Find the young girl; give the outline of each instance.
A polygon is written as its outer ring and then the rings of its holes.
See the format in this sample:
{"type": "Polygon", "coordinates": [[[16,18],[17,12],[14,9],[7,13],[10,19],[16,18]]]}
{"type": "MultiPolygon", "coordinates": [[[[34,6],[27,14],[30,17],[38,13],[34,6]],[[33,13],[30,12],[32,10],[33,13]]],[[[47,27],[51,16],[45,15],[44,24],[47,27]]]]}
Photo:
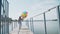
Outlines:
{"type": "Polygon", "coordinates": [[[21,16],[20,16],[18,20],[19,26],[19,31],[21,28],[22,24],[22,20],[23,20],[21,16]]]}

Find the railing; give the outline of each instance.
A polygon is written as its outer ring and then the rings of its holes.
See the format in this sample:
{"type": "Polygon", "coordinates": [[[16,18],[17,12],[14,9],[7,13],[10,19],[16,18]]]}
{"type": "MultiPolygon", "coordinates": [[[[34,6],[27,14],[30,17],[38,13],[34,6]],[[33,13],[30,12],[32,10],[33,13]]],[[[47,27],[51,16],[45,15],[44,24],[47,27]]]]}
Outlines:
{"type": "Polygon", "coordinates": [[[40,14],[34,16],[29,19],[26,24],[27,24],[27,25],[32,32],[34,32],[34,34],[60,34],[59,31],[60,33],[60,27],[59,29],[60,25],[60,5],[55,7],[54,7],[40,14]]]}
{"type": "Polygon", "coordinates": [[[9,34],[9,22],[5,21],[1,21],[1,34],[9,34]]]}
{"type": "Polygon", "coordinates": [[[13,31],[17,26],[18,28],[18,22],[16,21],[12,21],[9,25],[9,32],[13,31]]]}

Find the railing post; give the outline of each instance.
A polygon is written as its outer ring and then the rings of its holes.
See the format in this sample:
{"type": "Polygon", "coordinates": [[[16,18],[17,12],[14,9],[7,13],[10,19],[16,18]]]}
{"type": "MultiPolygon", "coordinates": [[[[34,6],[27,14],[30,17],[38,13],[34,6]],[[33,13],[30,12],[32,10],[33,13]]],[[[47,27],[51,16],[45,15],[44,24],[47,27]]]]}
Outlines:
{"type": "Polygon", "coordinates": [[[46,18],[45,13],[43,13],[44,17],[44,22],[45,30],[45,34],[47,34],[47,30],[46,23],[46,18]]]}
{"type": "Polygon", "coordinates": [[[33,18],[30,18],[30,23],[31,31],[35,32],[34,31],[34,27],[33,18]]]}
{"type": "Polygon", "coordinates": [[[58,5],[57,8],[58,14],[59,26],[59,34],[60,34],[60,10],[58,5]]]}
{"type": "Polygon", "coordinates": [[[4,34],[5,34],[5,28],[6,20],[5,18],[4,25],[4,34]]]}
{"type": "Polygon", "coordinates": [[[1,6],[2,0],[0,0],[0,34],[1,34],[1,6]]]}
{"type": "Polygon", "coordinates": [[[27,19],[26,24],[28,27],[29,29],[29,21],[27,19]]]}
{"type": "Polygon", "coordinates": [[[9,34],[9,21],[6,22],[8,22],[7,25],[7,33],[9,34]]]}
{"type": "Polygon", "coordinates": [[[2,22],[2,34],[3,34],[3,20],[2,22]]]}
{"type": "Polygon", "coordinates": [[[30,28],[32,31],[31,26],[31,17],[30,20],[30,28]]]}
{"type": "Polygon", "coordinates": [[[29,23],[30,21],[30,31],[31,29],[31,17],[29,23]]]}
{"type": "Polygon", "coordinates": [[[16,22],[16,28],[17,26],[17,20],[16,22]]]}
{"type": "Polygon", "coordinates": [[[14,21],[13,23],[14,25],[14,29],[16,25],[14,21]]]}
{"type": "Polygon", "coordinates": [[[2,34],[4,34],[4,22],[6,21],[3,21],[2,26],[3,24],[2,30],[2,34]]]}
{"type": "Polygon", "coordinates": [[[32,22],[32,29],[34,33],[34,27],[33,18],[31,18],[32,22]]]}
{"type": "Polygon", "coordinates": [[[13,30],[13,21],[12,23],[12,32],[13,30]]]}
{"type": "Polygon", "coordinates": [[[29,30],[30,28],[30,19],[28,20],[29,24],[29,30]]]}

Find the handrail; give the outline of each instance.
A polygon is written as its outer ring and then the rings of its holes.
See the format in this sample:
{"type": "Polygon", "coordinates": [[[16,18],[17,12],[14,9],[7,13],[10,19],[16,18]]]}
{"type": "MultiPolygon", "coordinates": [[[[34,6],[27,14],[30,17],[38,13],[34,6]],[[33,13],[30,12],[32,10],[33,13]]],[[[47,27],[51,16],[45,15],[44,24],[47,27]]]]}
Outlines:
{"type": "MultiPolygon", "coordinates": [[[[32,17],[29,18],[31,18],[35,17],[44,13],[46,13],[53,9],[57,7],[56,5],[55,7],[51,8],[46,11],[45,11],[42,13],[36,15],[32,17]]],[[[60,5],[58,5],[59,6],[60,8],[60,5]]]]}

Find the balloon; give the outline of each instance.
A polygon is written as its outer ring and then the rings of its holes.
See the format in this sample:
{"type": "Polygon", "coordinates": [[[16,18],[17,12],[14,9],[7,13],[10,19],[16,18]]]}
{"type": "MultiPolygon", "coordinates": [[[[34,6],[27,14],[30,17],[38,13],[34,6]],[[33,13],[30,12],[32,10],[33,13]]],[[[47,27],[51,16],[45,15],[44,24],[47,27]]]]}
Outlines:
{"type": "Polygon", "coordinates": [[[25,13],[24,11],[21,15],[22,19],[26,18],[28,14],[29,13],[25,11],[25,13]]]}
{"type": "Polygon", "coordinates": [[[23,17],[26,15],[24,14],[20,15],[23,17]]]}

